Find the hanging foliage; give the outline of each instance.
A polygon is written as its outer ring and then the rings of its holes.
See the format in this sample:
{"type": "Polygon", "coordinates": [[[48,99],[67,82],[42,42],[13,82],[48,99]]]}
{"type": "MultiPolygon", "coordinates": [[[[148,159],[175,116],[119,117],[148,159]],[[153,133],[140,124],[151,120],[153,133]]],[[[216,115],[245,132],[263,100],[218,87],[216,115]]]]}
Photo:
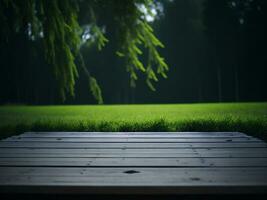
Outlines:
{"type": "Polygon", "coordinates": [[[118,29],[119,49],[115,51],[117,55],[125,60],[126,68],[130,75],[131,79],[131,86],[135,87],[135,82],[137,79],[137,70],[145,73],[147,78],[146,81],[151,90],[156,90],[151,81],[158,81],[158,74],[166,78],[167,65],[157,49],[165,47],[156,37],[150,24],[151,18],[155,18],[155,12],[159,3],[155,0],[87,0],[2,0],[0,3],[0,9],[1,37],[0,42],[8,42],[10,32],[24,32],[31,41],[42,40],[46,59],[49,64],[53,67],[54,74],[58,83],[62,99],[65,100],[67,94],[74,96],[75,82],[79,75],[77,67],[81,67],[88,78],[89,86],[91,93],[100,104],[103,103],[101,90],[95,78],[90,74],[88,69],[85,65],[80,51],[82,46],[87,45],[87,46],[96,45],[99,51],[107,44],[109,40],[105,35],[105,26],[98,26],[98,22],[97,10],[104,9],[112,10],[113,15],[110,17],[118,29]],[[89,15],[86,27],[79,23],[79,11],[85,4],[88,8],[89,15]],[[147,63],[141,62],[141,57],[144,51],[147,58],[147,63]]]}

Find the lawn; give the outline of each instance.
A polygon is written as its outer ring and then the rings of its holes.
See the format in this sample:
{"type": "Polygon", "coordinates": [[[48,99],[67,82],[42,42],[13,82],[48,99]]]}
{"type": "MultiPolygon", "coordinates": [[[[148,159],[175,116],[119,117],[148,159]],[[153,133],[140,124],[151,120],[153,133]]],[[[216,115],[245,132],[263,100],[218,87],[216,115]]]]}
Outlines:
{"type": "Polygon", "coordinates": [[[106,105],[96,106],[92,105],[76,106],[0,106],[0,137],[5,137],[12,134],[20,133],[26,131],[240,131],[264,137],[264,133],[267,133],[267,103],[223,103],[219,104],[213,103],[205,104],[175,104],[153,105],[106,105]]]}

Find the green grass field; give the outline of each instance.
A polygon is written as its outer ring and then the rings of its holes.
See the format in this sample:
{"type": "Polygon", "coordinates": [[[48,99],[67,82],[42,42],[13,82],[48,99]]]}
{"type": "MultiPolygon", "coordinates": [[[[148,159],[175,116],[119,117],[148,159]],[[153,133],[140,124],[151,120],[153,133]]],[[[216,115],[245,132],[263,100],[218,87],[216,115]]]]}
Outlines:
{"type": "Polygon", "coordinates": [[[224,103],[220,104],[176,104],[154,105],[118,105],[88,106],[0,106],[0,137],[2,137],[27,131],[239,131],[264,136],[264,133],[267,133],[267,103],[224,103]]]}

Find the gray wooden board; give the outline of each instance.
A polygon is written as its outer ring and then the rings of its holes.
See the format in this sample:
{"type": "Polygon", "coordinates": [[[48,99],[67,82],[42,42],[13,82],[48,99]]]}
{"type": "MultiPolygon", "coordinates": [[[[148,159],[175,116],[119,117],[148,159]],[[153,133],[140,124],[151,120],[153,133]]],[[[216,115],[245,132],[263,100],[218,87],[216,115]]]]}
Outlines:
{"type": "Polygon", "coordinates": [[[113,133],[101,132],[28,132],[18,136],[14,136],[0,142],[0,193],[6,192],[51,193],[83,193],[120,194],[124,193],[147,194],[177,194],[242,193],[267,193],[267,144],[259,139],[237,132],[127,132],[117,132],[113,133]],[[124,173],[127,171],[139,173],[124,173]]]}
{"type": "Polygon", "coordinates": [[[52,154],[56,153],[63,154],[79,154],[102,153],[120,154],[133,153],[139,154],[146,153],[163,153],[167,154],[170,153],[224,153],[267,153],[267,148],[185,148],[179,149],[181,148],[173,149],[166,148],[164,149],[139,149],[123,148],[111,149],[103,147],[104,148],[100,148],[92,149],[94,148],[85,149],[87,148],[75,149],[71,149],[49,148],[46,149],[44,148],[38,149],[40,148],[2,148],[0,152],[2,154],[17,154],[21,153],[30,154],[52,154]]]}
{"type": "Polygon", "coordinates": [[[93,143],[100,142],[102,143],[113,142],[144,143],[158,143],[156,142],[165,143],[202,143],[200,142],[210,143],[217,142],[215,143],[224,142],[222,143],[229,142],[260,142],[262,141],[256,138],[203,138],[153,138],[147,138],[149,137],[141,138],[104,138],[106,137],[100,138],[64,138],[60,137],[54,138],[52,137],[48,138],[31,138],[15,137],[11,137],[13,138],[8,138],[2,141],[15,142],[60,142],[70,142],[75,143],[73,142],[82,143],[93,143]]]}
{"type": "Polygon", "coordinates": [[[124,173],[130,169],[128,168],[51,168],[29,167],[21,168],[8,167],[10,168],[1,167],[0,176],[0,184],[1,182],[0,192],[6,192],[19,193],[23,192],[34,193],[57,193],[61,192],[68,193],[77,193],[124,194],[190,194],[215,194],[222,193],[226,194],[239,193],[245,194],[250,193],[266,193],[267,184],[266,180],[267,176],[267,168],[257,168],[257,171],[253,168],[163,168],[130,168],[139,173],[130,174],[124,173]]]}
{"type": "Polygon", "coordinates": [[[246,134],[238,132],[28,132],[24,133],[19,136],[26,137],[40,137],[38,136],[45,137],[61,137],[59,136],[66,137],[86,137],[97,136],[97,137],[101,136],[106,137],[104,136],[111,137],[122,137],[126,136],[127,137],[132,136],[137,137],[135,136],[148,137],[153,137],[158,136],[163,137],[167,136],[168,137],[174,137],[172,136],[181,137],[185,136],[188,137],[207,137],[205,136],[212,137],[224,137],[228,136],[237,137],[250,137],[246,135],[246,134]]]}
{"type": "Polygon", "coordinates": [[[59,142],[46,142],[48,143],[42,142],[7,142],[3,141],[1,142],[0,143],[0,148],[59,148],[72,149],[79,148],[77,149],[86,148],[147,148],[145,149],[150,148],[156,149],[163,148],[250,148],[258,148],[267,147],[267,144],[263,142],[248,142],[236,143],[232,142],[216,143],[203,143],[205,142],[199,143],[159,143],[161,142],[155,143],[126,143],[128,142],[121,143],[117,142],[107,143],[79,143],[67,142],[69,143],[57,141],[59,142]]]}
{"type": "Polygon", "coordinates": [[[122,167],[159,167],[267,167],[267,158],[204,158],[199,157],[193,158],[97,158],[82,158],[77,157],[73,158],[0,158],[0,166],[64,166],[83,167],[87,166],[100,167],[109,167],[113,166],[122,167]]]}
{"type": "Polygon", "coordinates": [[[194,158],[198,157],[209,158],[230,158],[228,157],[237,158],[241,157],[246,158],[267,158],[267,153],[265,152],[245,152],[229,153],[225,152],[217,153],[210,152],[204,153],[196,153],[198,152],[192,153],[82,153],[75,154],[71,153],[1,153],[0,151],[0,158],[78,158],[76,157],[83,158],[123,158],[158,158],[194,158]]]}
{"type": "Polygon", "coordinates": [[[9,137],[12,138],[106,138],[104,139],[113,138],[143,138],[141,139],[150,138],[162,138],[160,139],[167,138],[171,138],[190,139],[201,138],[210,139],[214,139],[219,138],[217,139],[224,138],[254,138],[253,136],[239,135],[240,134],[234,135],[225,135],[209,134],[211,135],[203,134],[204,135],[200,134],[199,135],[195,134],[191,135],[192,134],[166,134],[162,135],[158,134],[153,135],[137,134],[138,135],[130,134],[124,134],[126,135],[119,134],[115,134],[111,133],[111,135],[105,134],[82,134],[73,135],[75,134],[67,135],[58,134],[52,135],[54,134],[33,134],[27,135],[29,134],[23,135],[9,137]]]}

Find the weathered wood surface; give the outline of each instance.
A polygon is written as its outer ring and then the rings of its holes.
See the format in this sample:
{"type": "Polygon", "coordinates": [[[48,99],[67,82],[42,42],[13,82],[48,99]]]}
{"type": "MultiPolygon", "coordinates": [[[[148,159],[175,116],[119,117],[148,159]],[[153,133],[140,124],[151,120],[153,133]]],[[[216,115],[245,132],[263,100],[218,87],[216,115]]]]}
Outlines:
{"type": "Polygon", "coordinates": [[[194,139],[188,138],[154,138],[152,139],[147,137],[141,138],[106,138],[102,137],[98,138],[67,138],[60,137],[54,138],[24,138],[18,137],[20,138],[12,138],[6,139],[3,141],[12,142],[56,142],[61,141],[59,142],[84,143],[104,143],[119,142],[124,143],[122,142],[133,143],[202,143],[200,142],[212,143],[239,142],[262,142],[258,139],[254,138],[219,138],[220,139],[214,138],[192,138],[194,139]]]}
{"type": "Polygon", "coordinates": [[[257,171],[253,168],[164,168],[130,168],[137,173],[127,174],[128,168],[45,168],[33,167],[17,168],[12,167],[8,168],[1,168],[4,175],[0,177],[0,181],[7,187],[1,187],[7,191],[14,192],[14,188],[16,192],[25,192],[36,193],[40,192],[59,193],[97,193],[101,194],[105,193],[130,194],[128,193],[143,194],[198,194],[239,193],[261,193],[266,187],[266,168],[257,168],[257,171]],[[13,188],[9,186],[15,184],[13,188]],[[36,185],[41,186],[43,187],[36,187],[36,185]]]}
{"type": "Polygon", "coordinates": [[[0,142],[0,149],[3,148],[45,148],[74,149],[97,149],[97,148],[101,149],[105,148],[116,149],[120,148],[121,149],[162,149],[174,149],[181,148],[179,149],[192,148],[260,148],[267,147],[267,144],[263,142],[259,142],[253,143],[249,142],[235,143],[231,142],[217,143],[210,143],[206,142],[198,143],[159,143],[161,142],[153,143],[126,143],[128,142],[122,143],[111,142],[101,143],[80,143],[74,142],[76,143],[70,142],[66,143],[66,142],[37,142],[8,142],[2,141],[4,142],[0,142]]]}
{"type": "Polygon", "coordinates": [[[237,132],[193,132],[171,133],[158,132],[152,133],[142,132],[138,133],[132,132],[123,133],[89,132],[29,132],[0,141],[0,193],[74,193],[105,194],[216,194],[236,193],[241,194],[262,194],[267,193],[267,144],[259,139],[237,132]]]}
{"type": "Polygon", "coordinates": [[[173,137],[171,136],[182,137],[184,136],[189,137],[201,137],[205,136],[210,137],[223,137],[227,136],[236,137],[252,137],[243,133],[237,132],[25,132],[25,133],[20,135],[20,136],[25,137],[57,137],[61,136],[66,137],[89,137],[94,136],[101,137],[99,136],[108,137],[112,137],[116,136],[121,137],[127,137],[132,136],[136,137],[141,136],[146,136],[150,137],[153,136],[158,137],[156,136],[165,137],[173,137]]]}
{"type": "Polygon", "coordinates": [[[79,158],[196,158],[200,157],[207,158],[236,158],[240,157],[245,158],[265,158],[266,154],[266,152],[259,152],[255,151],[257,152],[243,152],[245,153],[239,152],[233,153],[229,152],[213,153],[196,153],[198,152],[192,153],[144,153],[140,154],[136,153],[111,153],[113,152],[105,153],[51,153],[20,153],[22,152],[16,153],[0,153],[0,158],[75,158],[79,155],[79,158]]]}
{"type": "Polygon", "coordinates": [[[124,158],[79,158],[64,158],[60,157],[56,158],[18,158],[0,158],[0,166],[42,166],[47,167],[51,166],[84,167],[88,166],[99,167],[162,167],[209,167],[213,166],[220,167],[267,167],[267,158],[205,158],[201,157],[189,158],[144,158],[140,157],[128,158],[122,157],[124,158]]]}

